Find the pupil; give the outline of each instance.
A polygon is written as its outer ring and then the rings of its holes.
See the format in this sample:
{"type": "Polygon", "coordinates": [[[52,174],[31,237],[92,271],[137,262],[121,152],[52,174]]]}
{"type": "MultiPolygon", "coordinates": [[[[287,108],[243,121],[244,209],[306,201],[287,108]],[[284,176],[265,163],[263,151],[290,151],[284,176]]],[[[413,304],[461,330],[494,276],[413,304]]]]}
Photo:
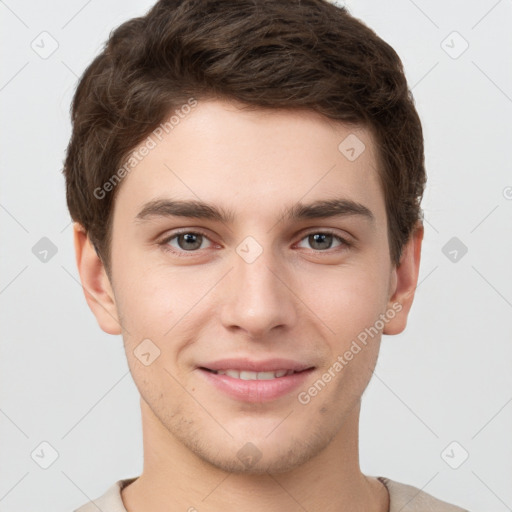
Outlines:
{"type": "Polygon", "coordinates": [[[319,233],[320,234],[309,235],[309,241],[311,245],[314,249],[327,249],[331,247],[332,241],[332,235],[319,233]]]}
{"type": "Polygon", "coordinates": [[[178,237],[178,243],[180,247],[185,250],[191,250],[199,248],[201,245],[202,239],[202,235],[197,235],[190,233],[186,233],[178,237]]]}

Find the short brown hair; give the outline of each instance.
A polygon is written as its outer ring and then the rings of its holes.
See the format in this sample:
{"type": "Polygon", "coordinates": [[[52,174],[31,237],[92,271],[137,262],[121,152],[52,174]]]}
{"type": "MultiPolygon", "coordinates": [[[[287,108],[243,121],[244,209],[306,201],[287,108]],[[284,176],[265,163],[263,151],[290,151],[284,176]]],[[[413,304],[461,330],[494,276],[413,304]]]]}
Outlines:
{"type": "Polygon", "coordinates": [[[394,263],[399,264],[402,248],[421,216],[420,204],[426,182],[422,126],[405,78],[401,60],[392,48],[346,9],[323,0],[161,0],[144,16],[129,20],[112,32],[103,50],[87,68],[80,80],[72,104],[73,131],[64,163],[67,203],[72,219],[84,227],[110,275],[113,208],[117,187],[100,199],[94,192],[112,177],[132,151],[175,109],[192,97],[199,100],[209,98],[235,100],[259,108],[313,110],[332,119],[368,127],[373,135],[378,149],[379,175],[385,198],[389,230],[390,254],[394,263]]]}

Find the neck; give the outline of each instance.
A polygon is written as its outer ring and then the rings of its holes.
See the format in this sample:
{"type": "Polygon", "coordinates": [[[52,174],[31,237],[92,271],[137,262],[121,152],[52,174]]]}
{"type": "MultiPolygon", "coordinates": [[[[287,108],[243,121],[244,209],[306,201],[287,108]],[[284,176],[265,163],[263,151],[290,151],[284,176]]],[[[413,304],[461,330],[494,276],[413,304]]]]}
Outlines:
{"type": "Polygon", "coordinates": [[[351,412],[338,433],[327,447],[315,457],[289,472],[276,474],[250,474],[228,473],[199,458],[170,434],[153,414],[145,402],[141,399],[144,447],[144,467],[141,476],[122,491],[122,498],[128,512],[170,512],[176,510],[192,512],[230,512],[235,511],[254,512],[259,511],[276,512],[284,510],[336,512],[363,510],[370,512],[388,512],[389,498],[385,487],[376,479],[367,477],[360,472],[358,446],[359,404],[351,412]]]}

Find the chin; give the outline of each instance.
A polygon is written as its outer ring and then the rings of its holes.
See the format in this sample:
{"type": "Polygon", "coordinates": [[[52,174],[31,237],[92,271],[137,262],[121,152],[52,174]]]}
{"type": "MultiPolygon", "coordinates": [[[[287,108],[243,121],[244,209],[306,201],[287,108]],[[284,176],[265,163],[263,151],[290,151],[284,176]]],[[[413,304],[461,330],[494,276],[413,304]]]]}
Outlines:
{"type": "Polygon", "coordinates": [[[197,454],[206,462],[225,472],[242,475],[257,475],[287,473],[302,465],[305,461],[309,459],[309,455],[303,453],[291,452],[286,454],[272,455],[268,457],[263,456],[257,462],[248,460],[247,458],[240,459],[237,453],[234,458],[214,457],[210,457],[206,454],[197,454]]]}
{"type": "Polygon", "coordinates": [[[244,475],[257,475],[287,473],[302,465],[320,453],[329,444],[329,438],[323,441],[319,438],[304,440],[293,440],[288,437],[287,441],[272,442],[264,438],[252,442],[248,441],[229,440],[225,445],[204,440],[190,443],[191,439],[183,440],[188,447],[195,455],[208,464],[228,473],[244,475]],[[212,444],[217,446],[216,453],[211,450],[212,444]]]}

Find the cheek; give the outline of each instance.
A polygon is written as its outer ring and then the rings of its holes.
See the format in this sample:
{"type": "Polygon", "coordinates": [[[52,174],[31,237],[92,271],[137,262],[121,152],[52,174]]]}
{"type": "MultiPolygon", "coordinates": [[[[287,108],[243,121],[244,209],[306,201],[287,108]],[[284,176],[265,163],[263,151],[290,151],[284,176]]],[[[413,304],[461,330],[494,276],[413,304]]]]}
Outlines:
{"type": "Polygon", "coordinates": [[[311,289],[307,303],[318,317],[322,320],[329,329],[331,336],[338,340],[350,341],[366,328],[374,324],[386,307],[387,291],[387,276],[381,268],[364,266],[360,268],[350,267],[341,267],[328,275],[314,281],[315,285],[311,289]]]}
{"type": "Polygon", "coordinates": [[[153,339],[155,343],[163,348],[167,345],[170,338],[178,331],[183,334],[194,317],[194,308],[200,304],[203,309],[205,304],[204,300],[217,278],[205,272],[194,271],[183,267],[174,269],[168,265],[159,264],[150,266],[147,262],[133,258],[124,260],[117,268],[119,277],[116,283],[116,297],[118,309],[125,329],[125,341],[130,345],[135,345],[145,338],[153,339]]]}

